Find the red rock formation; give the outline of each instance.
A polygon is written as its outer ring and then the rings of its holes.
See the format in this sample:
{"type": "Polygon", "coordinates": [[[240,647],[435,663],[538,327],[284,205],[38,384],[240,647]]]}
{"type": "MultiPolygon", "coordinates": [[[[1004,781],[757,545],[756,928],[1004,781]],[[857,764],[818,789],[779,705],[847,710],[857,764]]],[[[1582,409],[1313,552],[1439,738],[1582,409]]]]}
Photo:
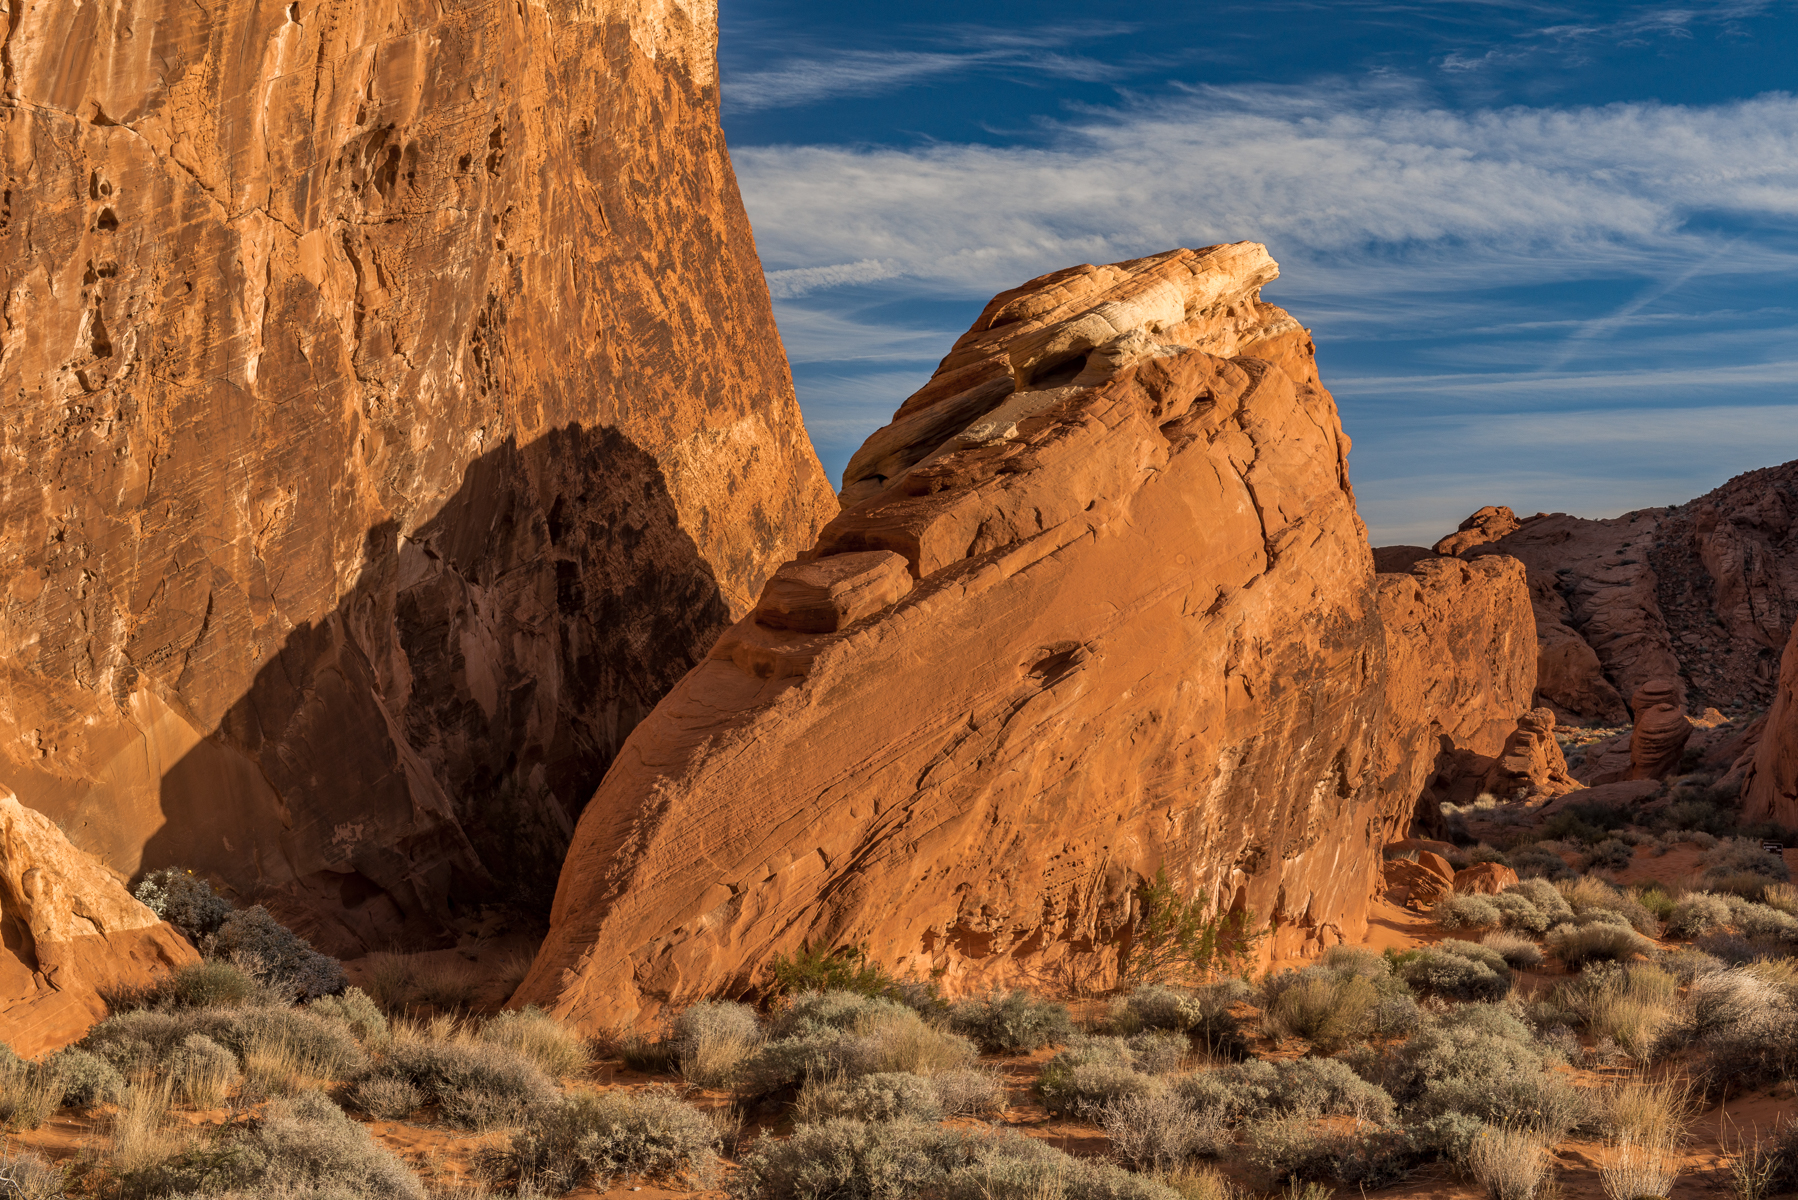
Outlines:
{"type": "Polygon", "coordinates": [[[0,395],[0,777],[116,869],[194,864],[238,890],[314,910],[327,947],[437,929],[453,898],[547,895],[575,817],[627,733],[836,509],[805,435],[719,127],[710,0],[436,7],[391,3],[158,6],[15,3],[5,32],[0,223],[0,395]]]}
{"type": "Polygon", "coordinates": [[[1470,561],[1426,556],[1411,563],[1407,572],[1378,575],[1379,600],[1391,679],[1381,751],[1387,791],[1416,797],[1418,826],[1425,832],[1442,833],[1439,802],[1468,803],[1482,792],[1503,789],[1503,794],[1554,795],[1574,787],[1552,733],[1552,714],[1548,714],[1544,738],[1543,717],[1528,710],[1535,683],[1531,608],[1522,565],[1506,557],[1491,554],[1470,561]]]}
{"type": "Polygon", "coordinates": [[[1454,892],[1453,868],[1438,856],[1425,851],[1420,853],[1418,859],[1396,858],[1386,861],[1383,870],[1383,884],[1390,898],[1419,910],[1426,910],[1454,892]]]}
{"type": "Polygon", "coordinates": [[[1680,707],[1680,691],[1676,680],[1658,679],[1650,681],[1637,690],[1630,702],[1635,718],[1629,744],[1630,758],[1629,779],[1664,779],[1678,772],[1683,753],[1692,733],[1692,726],[1680,707]]]}
{"type": "Polygon", "coordinates": [[[1671,509],[1647,509],[1603,521],[1543,513],[1517,522],[1507,508],[1483,508],[1437,546],[1440,552],[1470,556],[1497,552],[1519,558],[1530,568],[1540,644],[1539,695],[1563,719],[1608,725],[1628,719],[1619,700],[1653,678],[1678,680],[1683,710],[1714,706],[1736,716],[1772,701],[1779,654],[1798,612],[1798,461],[1740,475],[1707,495],[1671,509]]]}
{"type": "MultiPolygon", "coordinates": [[[[1394,681],[1370,557],[1344,468],[1348,444],[1302,328],[1256,295],[1276,270],[1260,245],[1240,244],[1057,272],[996,297],[926,385],[857,453],[845,475],[844,513],[633,734],[582,819],[558,891],[550,935],[514,1003],[541,1003],[588,1025],[648,1019],[664,1005],[752,985],[771,955],[809,944],[862,944],[898,972],[936,973],[952,991],[1012,979],[1111,979],[1136,914],[1135,885],[1161,867],[1185,894],[1275,922],[1268,950],[1281,957],[1360,935],[1384,844],[1408,822],[1425,768],[1375,758],[1394,681]]],[[[1441,684],[1436,708],[1472,729],[1493,722],[1475,707],[1505,699],[1513,719],[1532,688],[1527,656],[1502,686],[1441,684]]],[[[1521,628],[1500,636],[1528,647],[1527,602],[1518,572],[1513,587],[1521,628]]],[[[1495,563],[1441,568],[1478,581],[1503,570],[1495,563]]]]}
{"type": "Polygon", "coordinates": [[[122,884],[89,856],[74,848],[48,818],[22,806],[10,790],[0,788],[0,1009],[0,1040],[21,1056],[30,1057],[73,1040],[107,1011],[98,989],[149,984],[175,967],[199,960],[192,946],[128,893],[122,884]]]}
{"type": "Polygon", "coordinates": [[[1741,767],[1743,810],[1748,821],[1770,819],[1789,827],[1798,826],[1798,628],[1795,628],[1784,652],[1777,693],[1756,744],[1751,747],[1741,767]]]}
{"type": "Polygon", "coordinates": [[[1453,886],[1456,893],[1496,895],[1518,882],[1518,876],[1512,868],[1495,863],[1479,863],[1455,873],[1453,877],[1453,886]]]}

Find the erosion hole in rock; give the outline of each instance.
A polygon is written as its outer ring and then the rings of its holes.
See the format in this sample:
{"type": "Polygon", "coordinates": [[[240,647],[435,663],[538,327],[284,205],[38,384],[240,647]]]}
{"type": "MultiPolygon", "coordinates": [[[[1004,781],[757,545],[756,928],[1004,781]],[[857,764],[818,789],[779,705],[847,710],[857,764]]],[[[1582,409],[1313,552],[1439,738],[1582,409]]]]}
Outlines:
{"type": "Polygon", "coordinates": [[[1086,659],[1085,647],[1077,643],[1069,643],[1049,648],[1050,652],[1032,664],[1027,674],[1044,688],[1052,687],[1086,659]]]}
{"type": "Polygon", "coordinates": [[[108,207],[102,209],[96,221],[96,230],[108,232],[116,231],[119,224],[116,214],[112,208],[108,207]]]}
{"type": "Polygon", "coordinates": [[[1082,352],[1074,356],[1037,365],[1030,373],[1029,386],[1031,390],[1043,390],[1070,385],[1086,366],[1087,354],[1082,352]]]}

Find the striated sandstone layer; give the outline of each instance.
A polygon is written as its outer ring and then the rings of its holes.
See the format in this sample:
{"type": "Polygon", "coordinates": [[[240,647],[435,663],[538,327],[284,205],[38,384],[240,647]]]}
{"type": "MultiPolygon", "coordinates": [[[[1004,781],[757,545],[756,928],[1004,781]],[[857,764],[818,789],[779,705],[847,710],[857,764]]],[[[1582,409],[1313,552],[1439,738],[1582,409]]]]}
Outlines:
{"type": "Polygon", "coordinates": [[[1798,627],[1794,628],[1784,652],[1777,693],[1758,733],[1758,742],[1751,747],[1738,768],[1742,773],[1743,812],[1747,820],[1771,819],[1789,827],[1798,827],[1798,627]]]}
{"type": "Polygon", "coordinates": [[[546,904],[575,818],[626,735],[837,509],[803,429],[718,122],[712,0],[612,0],[471,6],[388,0],[204,6],[128,0],[117,4],[15,3],[4,30],[0,173],[0,778],[120,872],[180,862],[300,917],[334,950],[440,929],[458,902],[506,894],[546,904]]]}
{"type": "Polygon", "coordinates": [[[25,1058],[72,1041],[106,1013],[99,989],[146,985],[172,968],[198,961],[197,953],[182,936],[129,894],[125,887],[90,856],[73,847],[48,818],[23,806],[11,791],[0,786],[0,1041],[25,1058]]]}
{"type": "Polygon", "coordinates": [[[1767,706],[1775,696],[1780,652],[1798,615],[1798,461],[1743,474],[1704,496],[1672,508],[1648,509],[1601,521],[1548,513],[1520,519],[1507,507],[1484,507],[1434,547],[1440,554],[1470,557],[1499,552],[1520,559],[1529,569],[1538,625],[1540,698],[1564,720],[1619,725],[1637,716],[1623,701],[1652,679],[1675,679],[1680,694],[1675,707],[1694,713],[1713,706],[1733,716],[1767,706]]]}
{"type": "MultiPolygon", "coordinates": [[[[1102,985],[1114,979],[1137,915],[1136,885],[1162,867],[1184,894],[1273,924],[1265,952],[1283,958],[1361,935],[1385,844],[1409,824],[1425,767],[1380,759],[1393,678],[1373,564],[1346,473],[1348,445],[1304,329],[1257,294],[1277,272],[1262,246],[1245,243],[1054,272],[995,298],[926,384],[853,458],[844,476],[843,513],[635,731],[582,818],[559,886],[549,938],[513,1003],[540,1003],[589,1026],[648,1020],[665,1006],[753,987],[772,954],[858,943],[894,971],[935,975],[952,991],[1016,980],[1102,985]]],[[[1535,680],[1526,667],[1439,705],[1526,704],[1535,680]]],[[[1453,722],[1485,728],[1493,714],[1466,712],[1453,722]]],[[[1518,579],[1514,601],[1527,639],[1527,602],[1518,579]]]]}

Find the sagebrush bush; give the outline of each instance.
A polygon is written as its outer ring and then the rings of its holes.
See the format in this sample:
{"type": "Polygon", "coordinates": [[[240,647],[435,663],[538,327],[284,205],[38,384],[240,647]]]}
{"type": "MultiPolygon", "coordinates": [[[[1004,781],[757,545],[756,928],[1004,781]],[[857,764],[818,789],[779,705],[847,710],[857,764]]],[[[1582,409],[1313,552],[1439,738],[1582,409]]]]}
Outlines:
{"type": "Polygon", "coordinates": [[[193,1107],[210,1108],[219,1106],[242,1079],[236,1055],[207,1036],[197,1033],[188,1036],[179,1048],[170,1055],[164,1065],[185,1103],[193,1107]]]}
{"type": "Polygon", "coordinates": [[[1583,926],[1563,925],[1551,930],[1547,940],[1548,949],[1570,969],[1577,970],[1589,963],[1624,961],[1653,952],[1653,944],[1631,928],[1606,924],[1592,924],[1583,926]]]}
{"type": "Polygon", "coordinates": [[[1114,1031],[1128,1036],[1147,1028],[1184,1032],[1208,1054],[1237,1059],[1248,1057],[1249,1047],[1238,1018],[1231,1012],[1232,1007],[1249,999],[1253,991],[1242,980],[1228,979],[1197,987],[1177,989],[1160,985],[1141,985],[1111,1005],[1109,1022],[1114,1031]]]}
{"type": "Polygon", "coordinates": [[[1448,896],[1434,906],[1430,911],[1431,918],[1444,929],[1487,928],[1500,924],[1503,916],[1487,896],[1476,894],[1458,894],[1448,896]]]}
{"type": "Polygon", "coordinates": [[[361,1109],[377,1119],[394,1120],[408,1116],[424,1104],[424,1094],[406,1078],[393,1075],[374,1075],[359,1081],[352,1091],[353,1100],[361,1109]]]}
{"type": "Polygon", "coordinates": [[[1375,1009],[1381,997],[1373,983],[1359,975],[1333,976],[1319,972],[1299,978],[1275,991],[1264,1013],[1263,1028],[1271,1037],[1302,1037],[1327,1053],[1371,1034],[1375,1009]]]}
{"type": "Polygon", "coordinates": [[[1544,1185],[1549,1170],[1548,1143],[1540,1131],[1512,1126],[1486,1126],[1473,1141],[1466,1155],[1470,1171],[1492,1200],[1533,1200],[1544,1185]]]}
{"type": "Polygon", "coordinates": [[[1557,885],[1577,918],[1601,917],[1610,914],[1622,919],[1622,923],[1643,933],[1656,933],[1659,929],[1659,920],[1633,896],[1623,892],[1600,879],[1590,876],[1584,876],[1571,881],[1564,881],[1557,885]]]}
{"type": "Polygon", "coordinates": [[[1791,874],[1782,855],[1766,852],[1759,840],[1740,837],[1730,837],[1722,839],[1704,852],[1699,865],[1708,879],[1717,879],[1736,874],[1749,873],[1776,882],[1791,882],[1791,874]]]}
{"type": "Polygon", "coordinates": [[[1683,983],[1689,983],[1699,976],[1727,969],[1725,963],[1695,948],[1683,947],[1661,954],[1659,965],[1683,983]]]}
{"type": "Polygon", "coordinates": [[[267,1060],[278,1070],[281,1062],[291,1063],[294,1071],[304,1078],[326,1082],[357,1078],[367,1067],[367,1056],[347,1025],[310,1009],[252,1008],[236,1010],[227,1021],[200,1030],[241,1056],[246,1074],[255,1076],[257,1059],[267,1060]]]}
{"type": "Polygon", "coordinates": [[[1074,1031],[1067,1008],[1063,1004],[1036,998],[1020,989],[1007,992],[992,992],[983,997],[965,1000],[950,1007],[947,1023],[952,1031],[971,1040],[985,1053],[1022,1054],[1048,1046],[1065,1044],[1074,1031]]]}
{"type": "Polygon", "coordinates": [[[445,1120],[460,1127],[478,1130],[519,1123],[530,1111],[554,1103],[559,1094],[553,1082],[528,1056],[507,1047],[456,1038],[434,1037],[411,1030],[398,1031],[379,1068],[380,1074],[400,1077],[417,1087],[429,1101],[436,1101],[445,1120]]]}
{"type": "Polygon", "coordinates": [[[190,964],[177,970],[160,989],[176,1006],[194,1008],[229,1007],[243,1003],[256,992],[257,983],[248,973],[231,963],[213,959],[190,964]]]}
{"type": "Polygon", "coordinates": [[[1153,1075],[1164,1075],[1178,1070],[1183,1064],[1191,1047],[1187,1035],[1161,1030],[1149,1030],[1127,1039],[1134,1064],[1138,1070],[1153,1075]]]}
{"type": "Polygon", "coordinates": [[[1730,909],[1730,921],[1743,937],[1751,940],[1773,942],[1789,946],[1798,940],[1798,918],[1770,906],[1733,897],[1727,902],[1730,909]]]}
{"type": "Polygon", "coordinates": [[[1709,893],[1691,893],[1674,902],[1667,920],[1667,932],[1671,935],[1689,938],[1696,937],[1725,927],[1730,921],[1730,907],[1723,898],[1709,893]]]}
{"type": "Polygon", "coordinates": [[[62,1083],[61,1105],[87,1107],[108,1103],[116,1103],[124,1096],[125,1078],[112,1063],[79,1046],[70,1046],[54,1055],[55,1070],[62,1083]]]}
{"type": "Polygon", "coordinates": [[[840,1200],[1037,1200],[1181,1200],[1172,1190],[1154,1180],[1107,1163],[1072,1157],[1038,1140],[999,1130],[961,1130],[906,1121],[869,1123],[839,1118],[796,1127],[791,1137],[780,1141],[765,1135],[744,1157],[729,1186],[736,1200],[790,1200],[795,1197],[828,1197],[840,1200]]]}
{"type": "Polygon", "coordinates": [[[342,991],[347,981],[340,962],[313,949],[304,939],[278,922],[261,904],[232,914],[220,925],[212,940],[213,952],[246,968],[261,982],[283,990],[302,1000],[342,991]]]}
{"type": "Polygon", "coordinates": [[[1502,956],[1489,948],[1455,939],[1446,939],[1433,945],[1422,947],[1393,956],[1394,973],[1417,992],[1447,999],[1470,1001],[1492,1000],[1504,996],[1511,987],[1511,973],[1502,956]]]}
{"type": "Polygon", "coordinates": [[[1501,930],[1488,933],[1481,940],[1481,944],[1499,954],[1512,970],[1530,969],[1540,966],[1543,960],[1542,951],[1534,940],[1511,932],[1501,930]]]}
{"type": "Polygon", "coordinates": [[[642,1092],[577,1093],[533,1113],[528,1123],[512,1136],[508,1149],[488,1157],[489,1171],[524,1188],[545,1190],[559,1194],[589,1182],[601,1190],[619,1174],[631,1177],[688,1175],[699,1185],[709,1187],[716,1164],[718,1130],[706,1116],[663,1088],[642,1092]]]}
{"type": "MultiPolygon", "coordinates": [[[[504,1011],[482,1023],[476,1035],[478,1041],[515,1051],[533,1062],[552,1079],[561,1079],[584,1073],[592,1059],[591,1047],[586,1037],[540,1009],[530,1006],[522,1009],[504,1011]]],[[[753,1012],[750,1012],[750,1028],[754,1028],[753,1012]]],[[[713,1059],[715,1067],[722,1071],[722,1064],[713,1059]]]]}
{"type": "Polygon", "coordinates": [[[235,910],[231,902],[217,893],[206,880],[185,869],[170,867],[150,871],[135,889],[134,896],[159,917],[175,926],[195,942],[215,933],[235,910]]]}
{"type": "Polygon", "coordinates": [[[1549,918],[1534,901],[1525,894],[1514,889],[1485,898],[1499,913],[1500,922],[1505,929],[1531,934],[1542,934],[1550,925],[1549,918]]]}
{"type": "Polygon", "coordinates": [[[839,1071],[850,1076],[883,1072],[906,1072],[927,1075],[966,1068],[978,1058],[978,1048],[966,1038],[926,1022],[914,1009],[892,1000],[849,993],[813,993],[800,995],[772,1016],[767,1038],[742,1065],[737,1083],[753,1094],[766,1094],[824,1072],[839,1071]]]}
{"type": "Polygon", "coordinates": [[[1130,1094],[1105,1105],[1098,1113],[1099,1124],[1105,1129],[1114,1156],[1135,1171],[1170,1171],[1198,1154],[1218,1154],[1229,1141],[1219,1122],[1208,1120],[1169,1091],[1130,1094]]]}
{"type": "Polygon", "coordinates": [[[1320,1116],[1344,1116],[1384,1123],[1394,1114],[1394,1100],[1383,1088],[1360,1077],[1341,1059],[1306,1058],[1295,1060],[1258,1060],[1185,1076],[1174,1084],[1175,1093],[1196,1112],[1208,1120],[1224,1125],[1266,1116],[1296,1116],[1308,1119],[1320,1116]]]}
{"type": "Polygon", "coordinates": [[[1143,1074],[1132,1066],[1106,1062],[1091,1062],[1055,1070],[1052,1062],[1038,1078],[1037,1087],[1046,1109],[1057,1115],[1092,1114],[1106,1106],[1131,1095],[1146,1095],[1163,1091],[1166,1085],[1156,1077],[1143,1074]]]}
{"type": "Polygon", "coordinates": [[[803,1121],[847,1116],[862,1121],[912,1120],[926,1122],[939,1121],[946,1115],[933,1079],[909,1073],[876,1073],[852,1079],[809,1080],[796,1109],[803,1121]]]}
{"type": "Polygon", "coordinates": [[[1595,1038],[1607,1038],[1639,1061],[1648,1062],[1662,1045],[1663,1035],[1675,1020],[1677,979],[1653,964],[1645,963],[1621,967],[1608,963],[1591,966],[1578,981],[1556,988],[1555,999],[1561,1006],[1575,1014],[1595,1038]]]}
{"type": "Polygon", "coordinates": [[[1002,1079],[992,1071],[974,1068],[943,1071],[929,1078],[945,1116],[989,1116],[1002,1112],[1009,1106],[1002,1079]]]}
{"type": "MultiPolygon", "coordinates": [[[[1323,1130],[1300,1118],[1278,1117],[1249,1123],[1245,1127],[1250,1159],[1278,1183],[1326,1179],[1344,1187],[1379,1188],[1405,1178],[1415,1167],[1420,1157],[1411,1138],[1402,1129],[1323,1130]]],[[[1314,1194],[1294,1189],[1287,1193],[1308,1196],[1314,1194]]]]}
{"type": "Polygon", "coordinates": [[[1532,844],[1515,850],[1510,855],[1512,867],[1523,880],[1536,879],[1557,880],[1574,877],[1575,873],[1559,854],[1548,848],[1532,844]]]}
{"type": "Polygon", "coordinates": [[[1588,869],[1598,868],[1612,870],[1625,870],[1634,859],[1634,851],[1632,845],[1618,838],[1610,838],[1599,842],[1588,851],[1587,858],[1588,869]]]}
{"type": "Polygon", "coordinates": [[[379,1042],[388,1035],[388,1023],[385,1015],[371,997],[358,988],[350,986],[340,994],[323,996],[313,1000],[306,1005],[306,1010],[324,1019],[343,1025],[359,1040],[365,1043],[379,1042]]]}
{"type": "Polygon", "coordinates": [[[54,1059],[38,1062],[23,1062],[8,1049],[0,1057],[0,1128],[12,1130],[28,1130],[37,1128],[61,1102],[64,1088],[54,1059]]]}
{"type": "Polygon", "coordinates": [[[64,1188],[67,1178],[67,1171],[32,1151],[21,1151],[15,1154],[11,1149],[0,1149],[0,1196],[12,1200],[58,1200],[65,1195],[64,1188]]]}

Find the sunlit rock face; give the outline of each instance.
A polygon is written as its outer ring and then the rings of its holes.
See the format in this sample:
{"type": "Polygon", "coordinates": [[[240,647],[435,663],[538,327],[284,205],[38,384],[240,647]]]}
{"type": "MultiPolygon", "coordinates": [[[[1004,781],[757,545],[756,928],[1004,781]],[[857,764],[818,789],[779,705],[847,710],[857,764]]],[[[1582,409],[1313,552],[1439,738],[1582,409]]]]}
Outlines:
{"type": "Polygon", "coordinates": [[[1137,885],[1161,868],[1184,894],[1273,923],[1263,954],[1284,958],[1362,936],[1384,844],[1407,826],[1446,738],[1430,729],[1484,736],[1499,754],[1534,690],[1534,642],[1522,569],[1455,568],[1452,579],[1378,576],[1348,480],[1346,439],[1305,329],[1258,295],[1277,269],[1261,245],[1240,243],[1054,272],[996,297],[927,383],[849,462],[839,516],[634,732],[581,820],[559,885],[549,938],[514,1003],[543,1003],[588,1026],[649,1020],[667,1006],[753,986],[773,954],[856,943],[895,972],[934,976],[953,992],[1004,982],[1102,986],[1114,980],[1137,916],[1137,885]],[[1442,686],[1393,675],[1392,659],[1436,663],[1442,686]],[[1461,656],[1411,641],[1450,636],[1461,656]]]}
{"type": "Polygon", "coordinates": [[[546,905],[575,818],[627,734],[837,509],[805,435],[717,119],[714,6],[685,0],[447,6],[390,0],[206,6],[135,0],[112,4],[14,3],[5,37],[0,178],[0,777],[82,847],[125,873],[178,862],[284,911],[328,950],[436,933],[461,905],[502,897],[546,905]]]}

